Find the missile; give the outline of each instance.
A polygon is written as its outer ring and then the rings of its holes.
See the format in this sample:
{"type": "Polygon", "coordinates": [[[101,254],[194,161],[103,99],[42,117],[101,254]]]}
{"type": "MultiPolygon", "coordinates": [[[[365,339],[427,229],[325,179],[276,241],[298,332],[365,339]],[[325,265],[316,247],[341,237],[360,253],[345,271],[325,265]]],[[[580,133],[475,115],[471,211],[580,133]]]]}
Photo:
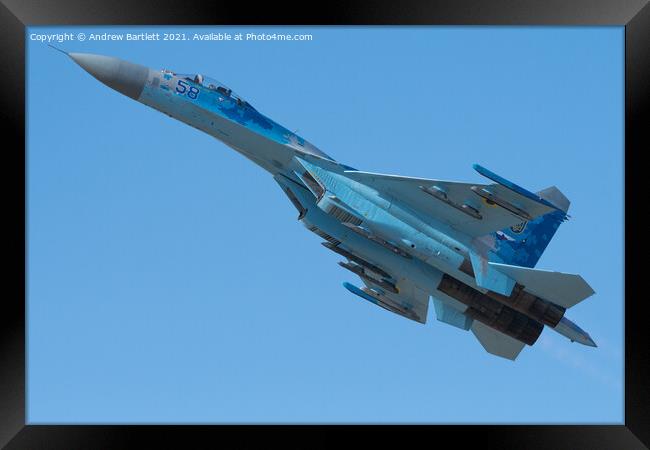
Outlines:
{"type": "Polygon", "coordinates": [[[372,295],[347,282],[343,282],[343,286],[352,293],[374,304],[379,305],[381,301],[379,299],[372,295]]]}
{"type": "Polygon", "coordinates": [[[420,321],[419,317],[415,312],[393,302],[389,299],[370,289],[366,288],[360,289],[352,284],[344,281],[342,284],[347,290],[361,298],[371,303],[381,307],[389,311],[413,320],[420,321]]]}
{"type": "MultiPolygon", "coordinates": [[[[545,199],[536,194],[531,192],[524,188],[506,179],[483,167],[478,164],[474,164],[473,167],[478,173],[515,193],[554,209],[558,209],[557,207],[545,199]]],[[[477,190],[473,191],[479,195],[483,194],[477,190]]],[[[515,211],[510,211],[517,215],[518,215],[515,211]]],[[[504,206],[503,204],[498,206],[504,206]]]]}
{"type": "Polygon", "coordinates": [[[408,259],[413,257],[397,246],[390,242],[378,236],[373,234],[369,231],[362,227],[348,222],[342,222],[342,225],[354,232],[388,249],[394,253],[408,259]]]}
{"type": "Polygon", "coordinates": [[[322,242],[321,244],[327,248],[370,270],[381,276],[385,278],[392,278],[389,274],[380,268],[373,264],[351,253],[350,252],[335,245],[330,242],[322,242]]]}
{"type": "Polygon", "coordinates": [[[472,186],[470,189],[479,196],[484,199],[491,204],[495,204],[510,212],[520,218],[526,221],[533,220],[533,217],[527,212],[506,200],[499,197],[485,188],[480,188],[476,186],[472,186]]]}
{"type": "Polygon", "coordinates": [[[418,186],[422,191],[439,200],[474,218],[478,220],[482,220],[482,216],[477,209],[467,203],[459,204],[449,199],[445,191],[437,186],[430,187],[424,186],[418,186]]]}
{"type": "Polygon", "coordinates": [[[362,266],[356,264],[352,264],[343,262],[339,262],[338,264],[354,273],[363,279],[378,286],[383,289],[390,292],[397,294],[400,292],[395,285],[389,281],[384,279],[378,280],[371,276],[367,274],[362,266]]]}

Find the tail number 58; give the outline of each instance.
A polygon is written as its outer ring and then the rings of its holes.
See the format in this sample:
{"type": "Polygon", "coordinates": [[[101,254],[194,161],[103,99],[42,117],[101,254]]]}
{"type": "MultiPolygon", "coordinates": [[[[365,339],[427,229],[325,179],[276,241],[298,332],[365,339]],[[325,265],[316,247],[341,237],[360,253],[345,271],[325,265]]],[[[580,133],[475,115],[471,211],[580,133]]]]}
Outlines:
{"type": "Polygon", "coordinates": [[[198,88],[189,85],[186,81],[178,80],[176,90],[179,94],[183,94],[187,95],[190,99],[197,99],[199,92],[198,88]]]}

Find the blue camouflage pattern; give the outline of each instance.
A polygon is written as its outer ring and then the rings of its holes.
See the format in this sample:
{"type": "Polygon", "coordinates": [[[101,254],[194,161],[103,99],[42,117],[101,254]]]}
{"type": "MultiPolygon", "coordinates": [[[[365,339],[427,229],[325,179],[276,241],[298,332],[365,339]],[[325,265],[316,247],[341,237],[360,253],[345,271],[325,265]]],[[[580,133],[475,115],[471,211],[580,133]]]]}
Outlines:
{"type": "Polygon", "coordinates": [[[490,260],[501,263],[532,268],[536,265],[541,256],[567,215],[563,211],[558,210],[536,218],[529,222],[523,222],[519,226],[511,227],[491,234],[494,244],[490,260]]]}

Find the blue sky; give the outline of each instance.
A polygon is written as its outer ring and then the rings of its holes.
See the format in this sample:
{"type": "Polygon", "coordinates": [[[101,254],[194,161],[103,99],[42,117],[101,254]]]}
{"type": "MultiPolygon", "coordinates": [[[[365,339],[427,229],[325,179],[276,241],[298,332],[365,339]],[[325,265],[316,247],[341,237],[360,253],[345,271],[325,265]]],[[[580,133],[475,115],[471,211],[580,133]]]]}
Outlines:
{"type": "Polygon", "coordinates": [[[27,203],[28,423],[210,423],[250,422],[384,423],[623,423],[623,255],[624,31],[622,27],[374,27],[252,28],[66,27],[27,30],[27,203]],[[297,222],[295,209],[268,174],[215,139],[106,88],[63,55],[28,37],[31,33],[74,32],[269,32],[312,33],[310,42],[77,42],[56,44],[69,51],[107,54],[154,68],[209,75],[223,81],[268,116],[298,133],[338,160],[361,170],[464,181],[484,181],[470,166],[476,162],[533,191],[556,184],[571,201],[571,220],[563,224],[536,267],[581,274],[597,293],[566,314],[594,337],[598,349],[573,344],[548,329],[513,362],[487,354],[472,334],[436,321],[433,307],[426,326],[409,321],[351,296],[340,283],[356,279],[335,263],[341,258],[319,245],[320,239],[297,222]]]}

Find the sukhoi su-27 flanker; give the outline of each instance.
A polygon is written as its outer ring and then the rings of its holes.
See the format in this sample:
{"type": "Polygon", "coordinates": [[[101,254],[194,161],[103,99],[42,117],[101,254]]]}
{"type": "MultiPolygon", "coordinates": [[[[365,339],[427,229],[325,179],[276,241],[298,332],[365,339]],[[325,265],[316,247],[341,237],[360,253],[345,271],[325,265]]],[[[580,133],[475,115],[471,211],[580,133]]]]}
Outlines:
{"type": "Polygon", "coordinates": [[[129,97],[213,136],[268,171],[298,211],[298,218],[306,228],[324,239],[323,246],[344,258],[340,265],[360,278],[362,287],[346,282],[342,285],[354,295],[396,314],[420,323],[425,323],[431,297],[437,320],[473,333],[488,352],[514,361],[525,345],[534,345],[545,326],[572,340],[588,346],[597,346],[590,336],[565,316],[566,310],[593,294],[593,290],[579,275],[535,269],[535,265],[559,226],[568,216],[569,201],[555,186],[533,193],[479,165],[473,165],[476,171],[489,180],[487,184],[457,182],[363,172],[338,162],[302,138],[262,114],[246,100],[218,81],[199,74],[180,74],[167,70],[155,70],[116,58],[86,53],[65,53],[75,62],[102,83],[129,97]]]}

